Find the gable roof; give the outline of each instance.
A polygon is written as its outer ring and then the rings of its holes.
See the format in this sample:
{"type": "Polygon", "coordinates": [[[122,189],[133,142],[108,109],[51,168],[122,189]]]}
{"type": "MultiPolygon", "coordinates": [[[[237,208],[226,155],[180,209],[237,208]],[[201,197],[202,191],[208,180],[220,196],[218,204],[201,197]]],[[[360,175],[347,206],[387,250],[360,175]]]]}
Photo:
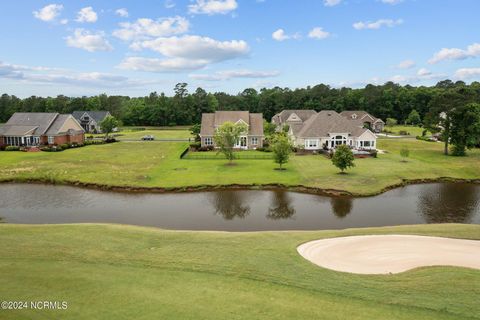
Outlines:
{"type": "Polygon", "coordinates": [[[59,114],[57,113],[14,113],[5,125],[7,130],[2,134],[7,135],[22,135],[30,133],[31,129],[35,127],[35,130],[31,134],[39,135],[43,135],[49,128],[55,120],[59,114]],[[22,134],[21,131],[25,131],[22,134]]]}
{"type": "Polygon", "coordinates": [[[81,127],[71,115],[54,113],[14,113],[7,123],[0,128],[0,134],[7,136],[15,136],[34,135],[38,136],[43,135],[53,135],[61,133],[59,131],[64,125],[67,120],[71,118],[75,121],[76,127],[70,129],[78,131],[84,131],[81,127]]]}
{"type": "Polygon", "coordinates": [[[296,136],[304,138],[317,137],[328,137],[330,133],[348,133],[353,136],[359,136],[369,129],[358,127],[355,122],[347,120],[347,119],[336,112],[332,110],[323,110],[310,118],[306,121],[298,132],[296,136]]]}
{"type": "Polygon", "coordinates": [[[110,115],[109,111],[74,111],[72,114],[75,119],[77,119],[77,121],[81,121],[82,116],[86,113],[88,114],[90,118],[92,118],[95,122],[99,123],[105,119],[108,115],[110,115]]]}
{"type": "Polygon", "coordinates": [[[216,128],[226,122],[236,123],[239,121],[243,121],[248,125],[249,131],[248,135],[254,135],[263,136],[263,115],[260,113],[250,113],[247,111],[217,111],[214,113],[202,113],[202,119],[200,135],[207,136],[213,136],[216,128]]]}
{"type": "Polygon", "coordinates": [[[273,123],[277,124],[277,125],[285,123],[292,114],[296,114],[301,120],[303,122],[304,122],[312,116],[318,113],[314,110],[309,109],[303,110],[296,110],[292,109],[290,110],[284,110],[279,113],[278,113],[272,117],[272,119],[273,123]]]}
{"type": "Polygon", "coordinates": [[[382,122],[384,121],[380,119],[373,116],[367,112],[362,110],[358,110],[356,111],[342,111],[339,115],[343,116],[348,119],[353,121],[357,121],[362,123],[362,125],[365,120],[365,118],[371,118],[372,123],[378,122],[382,122]],[[354,115],[358,115],[357,116],[356,118],[351,117],[354,115]]]}

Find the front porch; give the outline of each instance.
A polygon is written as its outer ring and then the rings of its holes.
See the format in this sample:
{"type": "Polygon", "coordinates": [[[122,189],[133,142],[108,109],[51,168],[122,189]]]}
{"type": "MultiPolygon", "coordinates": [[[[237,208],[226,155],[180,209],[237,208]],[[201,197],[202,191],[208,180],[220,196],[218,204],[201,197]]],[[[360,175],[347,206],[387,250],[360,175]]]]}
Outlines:
{"type": "Polygon", "coordinates": [[[40,136],[4,136],[3,139],[5,145],[16,146],[20,147],[21,146],[28,146],[26,147],[35,146],[39,146],[40,144],[40,136]]]}

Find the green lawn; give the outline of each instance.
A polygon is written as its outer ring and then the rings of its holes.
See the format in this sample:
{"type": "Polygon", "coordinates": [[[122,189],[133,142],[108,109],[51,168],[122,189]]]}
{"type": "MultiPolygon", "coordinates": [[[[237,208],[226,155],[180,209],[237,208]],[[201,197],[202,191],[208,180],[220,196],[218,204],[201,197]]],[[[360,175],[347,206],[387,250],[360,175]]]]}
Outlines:
{"type": "MultiPolygon", "coordinates": [[[[422,132],[426,129],[417,126],[403,125],[395,125],[397,126],[389,127],[385,127],[385,129],[392,132],[391,134],[395,135],[399,135],[400,131],[405,131],[409,133],[409,136],[413,136],[414,137],[418,136],[422,136],[422,132]]],[[[428,131],[427,132],[427,136],[428,135],[432,134],[428,131]]]]}
{"type": "Polygon", "coordinates": [[[188,146],[188,142],[162,142],[156,143],[126,142],[73,149],[58,153],[37,152],[39,153],[0,152],[0,181],[11,180],[23,181],[33,179],[56,182],[71,182],[94,183],[113,186],[160,187],[168,188],[194,186],[240,184],[269,184],[302,185],[310,187],[348,191],[357,194],[369,194],[378,193],[387,186],[400,183],[405,179],[435,179],[441,177],[447,177],[465,179],[480,179],[480,150],[471,150],[468,157],[447,157],[442,155],[443,144],[407,139],[378,139],[378,147],[388,154],[379,154],[378,158],[356,159],[356,166],[346,175],[340,175],[329,159],[319,155],[293,156],[284,171],[273,170],[278,166],[271,160],[236,160],[234,166],[228,166],[226,160],[180,160],[179,156],[188,146]],[[407,146],[411,152],[408,162],[401,162],[399,151],[402,146],[407,146]]]}
{"type": "MultiPolygon", "coordinates": [[[[193,139],[194,138],[188,130],[168,129],[153,129],[140,130],[136,130],[126,129],[112,134],[119,140],[141,140],[142,136],[151,135],[155,136],[155,139],[193,139]]],[[[104,134],[97,134],[89,135],[91,134],[86,134],[87,137],[91,136],[98,137],[104,137],[104,134]]]]}
{"type": "Polygon", "coordinates": [[[0,300],[26,301],[39,300],[67,301],[68,309],[64,311],[38,311],[30,310],[12,311],[0,310],[0,319],[251,319],[467,319],[480,319],[480,271],[466,268],[444,267],[419,268],[401,274],[368,276],[335,272],[315,266],[298,255],[295,248],[303,242],[320,238],[364,234],[413,234],[480,239],[480,225],[430,225],[346,230],[342,231],[232,233],[218,232],[183,232],[115,225],[56,225],[48,226],[0,225],[0,300]]]}

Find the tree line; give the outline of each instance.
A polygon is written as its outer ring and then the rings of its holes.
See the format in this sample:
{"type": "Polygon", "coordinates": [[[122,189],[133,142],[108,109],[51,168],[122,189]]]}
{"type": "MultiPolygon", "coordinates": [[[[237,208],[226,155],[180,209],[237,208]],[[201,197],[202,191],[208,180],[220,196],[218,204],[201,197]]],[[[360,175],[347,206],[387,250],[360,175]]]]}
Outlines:
{"type": "Polygon", "coordinates": [[[87,97],[69,97],[62,95],[55,97],[43,97],[33,96],[21,99],[13,95],[3,94],[0,98],[0,123],[6,122],[14,112],[48,112],[71,113],[76,110],[107,110],[125,125],[140,126],[160,126],[189,125],[201,122],[201,113],[219,110],[247,110],[251,112],[263,113],[265,119],[270,120],[273,115],[285,109],[313,109],[318,111],[328,109],[340,112],[344,110],[364,110],[381,119],[393,118],[404,124],[412,113],[417,114],[422,123],[432,112],[470,103],[480,103],[480,82],[466,83],[459,81],[444,80],[433,86],[404,86],[391,82],[380,85],[368,85],[360,89],[345,88],[335,88],[322,84],[310,87],[294,89],[276,87],[258,90],[248,88],[237,94],[228,94],[223,92],[207,93],[202,87],[190,92],[187,83],[179,83],[175,87],[173,96],[167,96],[163,93],[153,92],[144,97],[110,96],[105,94],[87,97]]]}

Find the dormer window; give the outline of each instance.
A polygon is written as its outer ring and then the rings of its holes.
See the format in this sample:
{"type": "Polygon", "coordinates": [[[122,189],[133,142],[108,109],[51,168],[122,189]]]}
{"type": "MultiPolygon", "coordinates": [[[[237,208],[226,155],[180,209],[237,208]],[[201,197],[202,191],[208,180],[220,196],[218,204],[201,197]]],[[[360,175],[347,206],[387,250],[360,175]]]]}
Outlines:
{"type": "Polygon", "coordinates": [[[357,115],[355,114],[353,114],[352,117],[352,119],[357,119],[357,115]]]}

